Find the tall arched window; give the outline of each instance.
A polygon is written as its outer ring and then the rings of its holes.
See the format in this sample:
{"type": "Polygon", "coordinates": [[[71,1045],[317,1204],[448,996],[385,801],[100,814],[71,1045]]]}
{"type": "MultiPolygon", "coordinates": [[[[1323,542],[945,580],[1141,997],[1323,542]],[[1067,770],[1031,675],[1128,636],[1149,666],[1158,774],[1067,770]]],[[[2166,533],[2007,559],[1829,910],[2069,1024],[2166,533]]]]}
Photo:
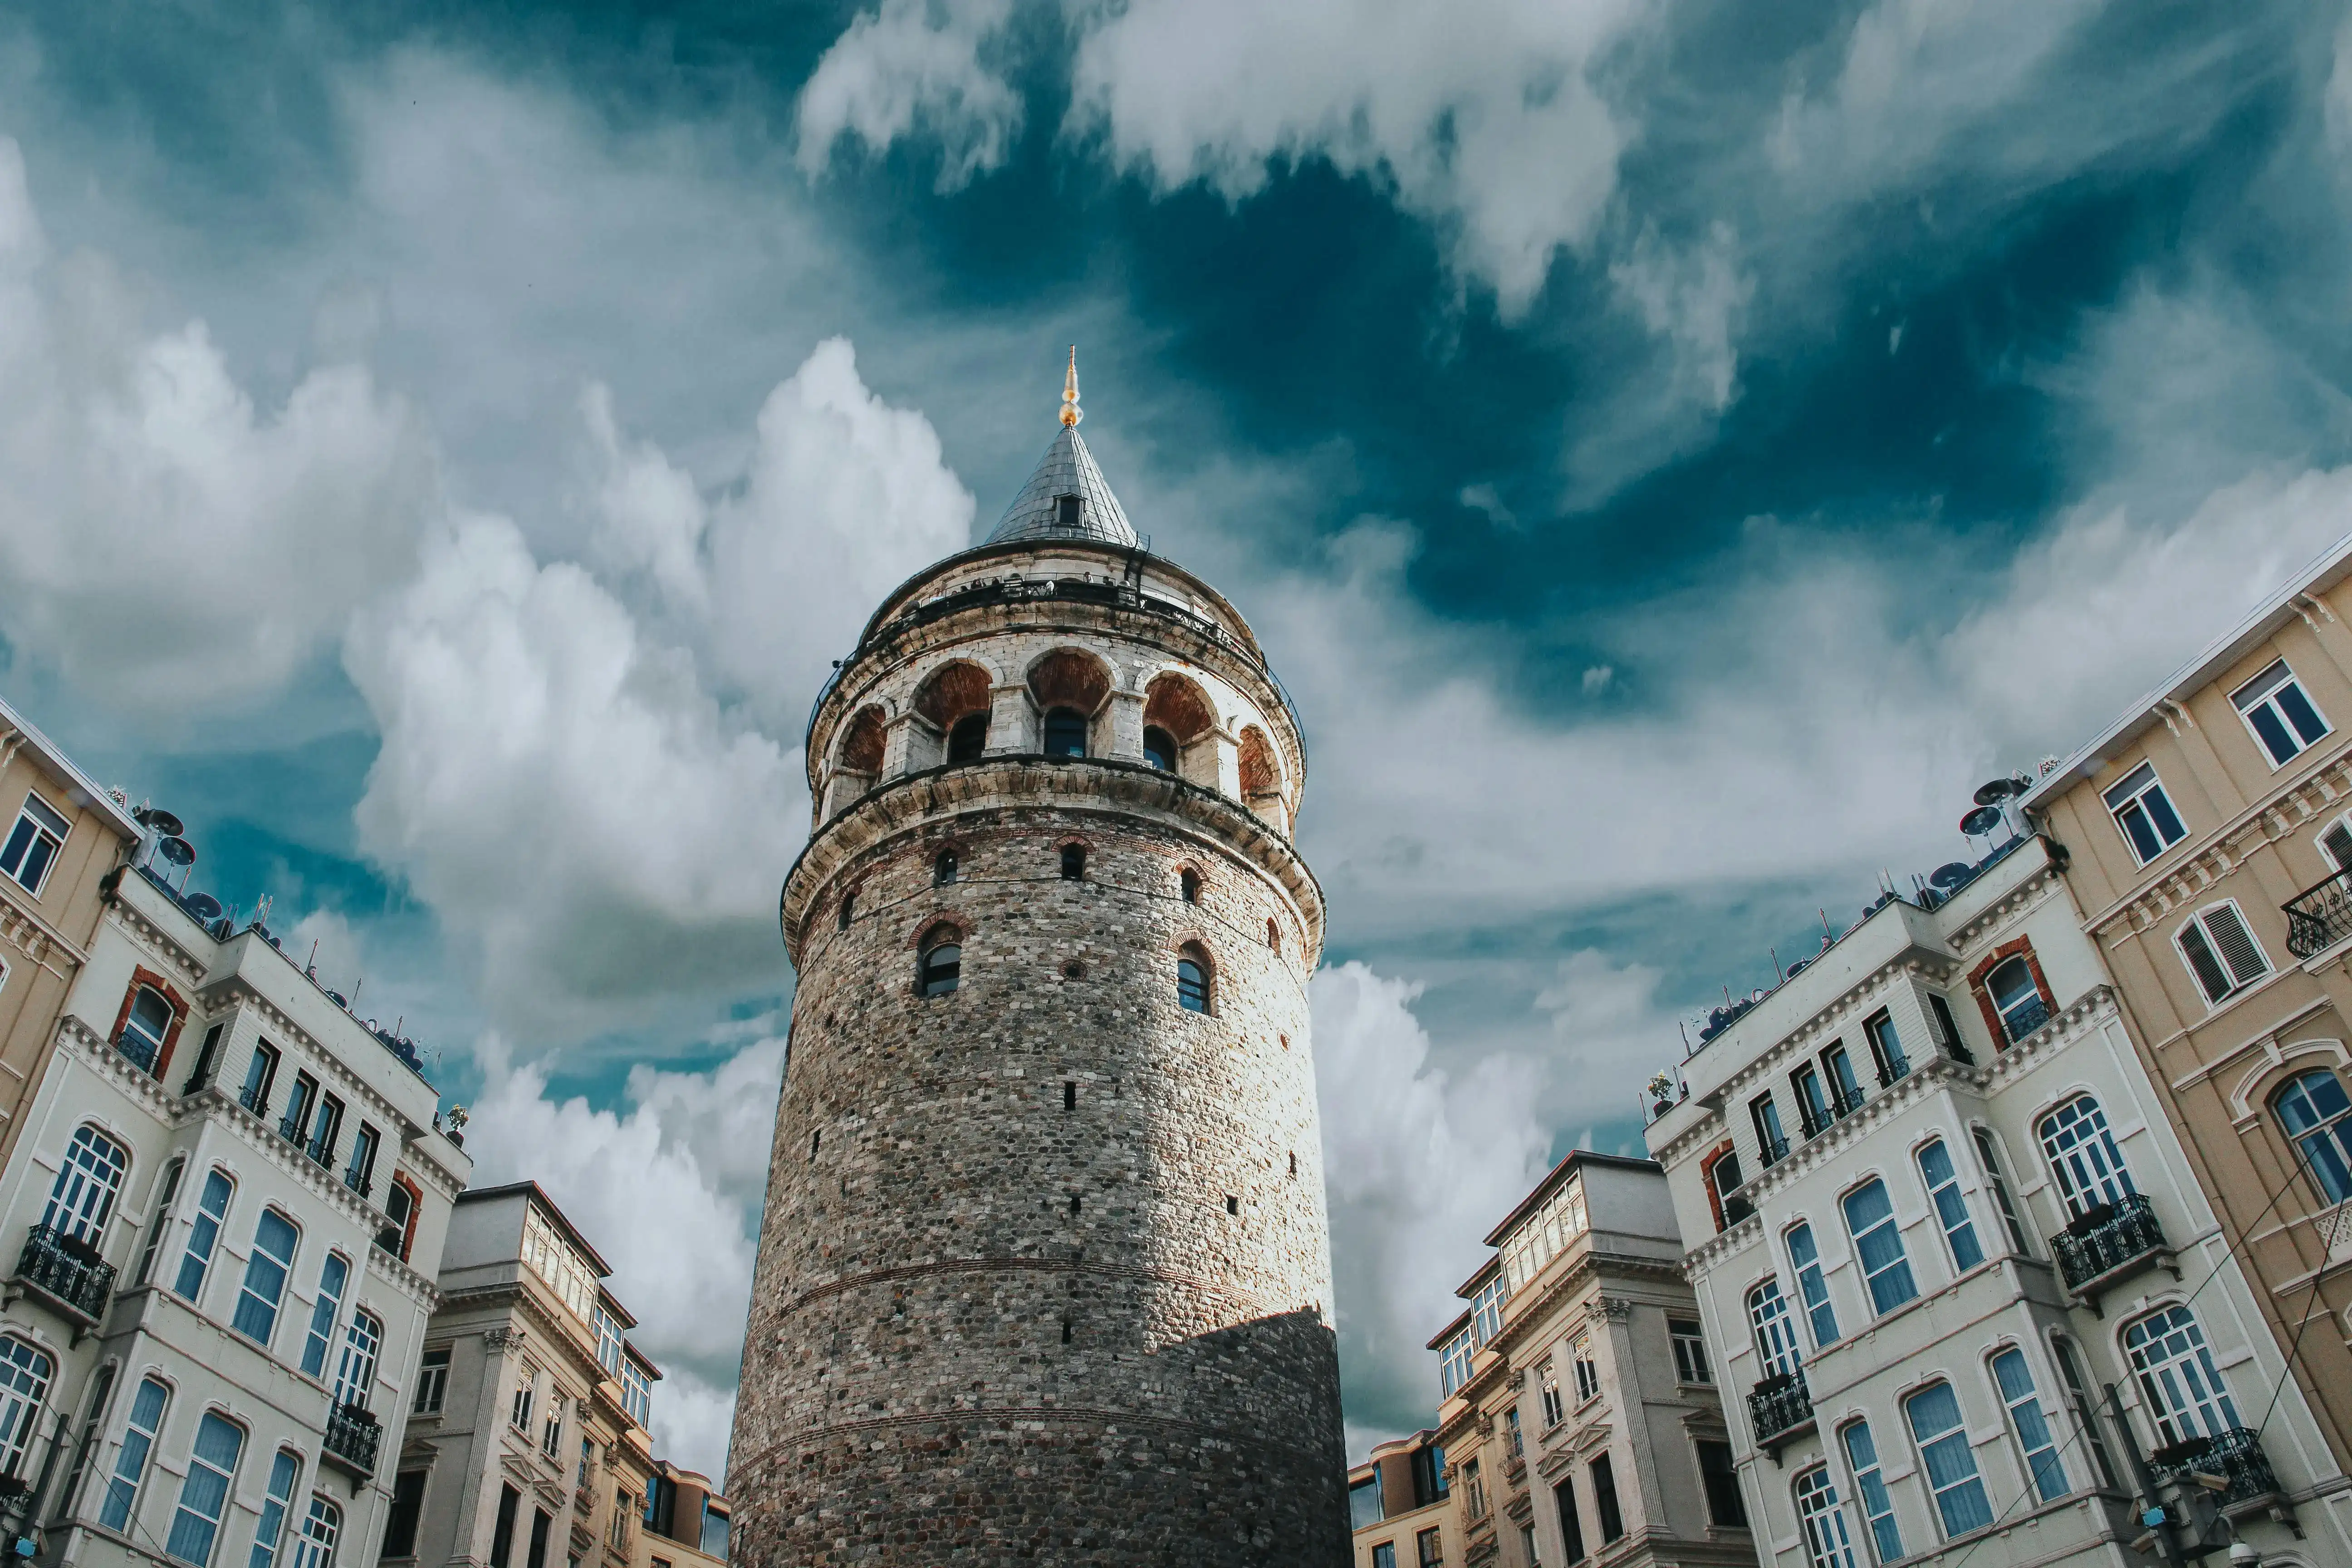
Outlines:
{"type": "Polygon", "coordinates": [[[2331,1202],[2352,1200],[2352,1101],[2335,1072],[2323,1068],[2302,1073],[2279,1090],[2273,1099],[2273,1110],[2300,1151],[2315,1179],[2331,1202]]]}
{"type": "Polygon", "coordinates": [[[341,1253],[330,1252],[324,1262],[300,1362],[301,1371],[313,1377],[323,1377],[327,1357],[331,1348],[335,1323],[349,1278],[349,1262],[341,1253]]]}
{"type": "Polygon", "coordinates": [[[131,1000],[118,1040],[119,1049],[143,1070],[154,1072],[159,1054],[176,1015],[169,1001],[152,986],[138,986],[131,1000]]]}
{"type": "Polygon", "coordinates": [[[245,1431],[218,1412],[205,1412],[199,1423],[164,1548],[165,1555],[194,1568],[208,1563],[225,1515],[242,1450],[245,1431]]]}
{"type": "Polygon", "coordinates": [[[143,1379],[135,1394],[100,1510],[100,1524],[119,1533],[126,1533],[169,1398],[169,1388],[160,1378],[151,1375],[143,1379]]]}
{"type": "Polygon", "coordinates": [[[1799,1285],[1809,1325],[1817,1349],[1826,1349],[1840,1337],[1816,1243],[1808,1223],[1801,1223],[1789,1229],[1785,1241],[1799,1285]]]}
{"type": "Polygon", "coordinates": [[[2003,1030],[2011,1042],[2021,1041],[2046,1022],[2050,1015],[2028,961],[2021,954],[2004,961],[1986,976],[1985,985],[2002,1021],[2003,1030]]]}
{"type": "Polygon", "coordinates": [[[2186,1303],[2177,1303],[2136,1321],[2126,1328],[2124,1343],[2145,1394],[2160,1446],[2169,1446],[2200,1437],[2214,1437],[2241,1426],[2238,1412],[2212,1359],[2200,1329],[2186,1303]]]}
{"type": "Polygon", "coordinates": [[[953,885],[959,879],[959,858],[953,848],[940,850],[935,859],[933,872],[934,886],[953,885]]]}
{"type": "Polygon", "coordinates": [[[1189,904],[1198,904],[1202,879],[1196,871],[1187,867],[1180,875],[1180,892],[1182,901],[1189,904]]]}
{"type": "Polygon", "coordinates": [[[18,1475],[37,1424],[53,1370],[49,1358],[27,1342],[11,1336],[0,1338],[0,1474],[18,1475]]]}
{"type": "Polygon", "coordinates": [[[947,762],[951,764],[970,763],[980,760],[985,750],[989,725],[987,713],[980,712],[968,715],[955,722],[949,733],[947,762]]]}
{"type": "Polygon", "coordinates": [[[267,1347],[272,1337],[297,1246],[298,1233],[293,1223],[275,1208],[264,1208],[258,1219],[244,1279],[231,1323],[234,1330],[267,1347]]]}
{"type": "Polygon", "coordinates": [[[1210,971],[1204,954],[1198,948],[1188,946],[1178,957],[1176,966],[1177,996],[1181,1007],[1191,1012],[1208,1015],[1212,1010],[1212,990],[1210,971]]]}
{"type": "Polygon", "coordinates": [[[1160,770],[1172,772],[1176,770],[1179,754],[1178,745],[1173,736],[1166,730],[1158,726],[1147,726],[1143,732],[1143,748],[1145,760],[1151,766],[1160,770]]]}
{"type": "Polygon", "coordinates": [[[840,931],[847,931],[854,921],[855,911],[856,890],[852,889],[842,896],[837,910],[836,928],[840,931]]]}
{"type": "Polygon", "coordinates": [[[1048,756],[1082,757],[1087,754],[1088,723],[1084,714],[1069,708],[1058,707],[1047,711],[1044,722],[1044,750],[1048,756]]]}
{"type": "Polygon", "coordinates": [[[1767,1379],[1795,1374],[1801,1352],[1786,1300],[1776,1279],[1767,1279],[1751,1289],[1746,1300],[1759,1359],[1759,1370],[1767,1379]]]}
{"type": "Polygon", "coordinates": [[[61,1237],[98,1247],[121,1184],[130,1159],[123,1145],[87,1123],[76,1129],[60,1163],[41,1224],[61,1237]]]}
{"type": "Polygon", "coordinates": [[[1826,1464],[1802,1472],[1793,1482],[1793,1495],[1805,1542],[1810,1568],[1857,1568],[1846,1518],[1826,1464]]]}
{"type": "Polygon", "coordinates": [[[1875,1312],[1882,1315],[1917,1297],[1917,1289],[1884,1181],[1873,1178],[1843,1195],[1840,1203],[1863,1270],[1865,1284],[1875,1312]]]}
{"type": "Polygon", "coordinates": [[[365,1310],[355,1310],[346,1331],[344,1344],[337,1370],[333,1395],[336,1406],[352,1405],[364,1407],[372,1387],[383,1339],[383,1321],[365,1310]]]}
{"type": "Polygon", "coordinates": [[[958,989],[960,984],[961,947],[960,934],[952,927],[941,926],[927,935],[919,950],[918,981],[919,995],[928,998],[947,994],[958,989]]]}
{"type": "Polygon", "coordinates": [[[2099,1103],[2087,1092],[2069,1100],[2043,1117],[2036,1128],[2069,1213],[2077,1216],[2104,1205],[2116,1205],[2137,1192],[2099,1103]]]}
{"type": "Polygon", "coordinates": [[[1266,939],[1269,949],[1278,953],[1281,948],[1279,927],[1274,918],[1269,918],[1265,922],[1266,939]]]}
{"type": "Polygon", "coordinates": [[[289,1568],[331,1568],[342,1521],[342,1514],[339,1506],[323,1496],[313,1493],[289,1568]]]}

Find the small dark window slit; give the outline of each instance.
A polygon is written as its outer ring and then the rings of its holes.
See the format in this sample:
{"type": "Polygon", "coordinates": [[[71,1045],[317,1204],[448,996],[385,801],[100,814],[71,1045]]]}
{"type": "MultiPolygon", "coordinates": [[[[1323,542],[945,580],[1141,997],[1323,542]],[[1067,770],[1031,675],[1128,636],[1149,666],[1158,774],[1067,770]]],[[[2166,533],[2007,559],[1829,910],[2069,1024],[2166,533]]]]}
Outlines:
{"type": "Polygon", "coordinates": [[[1070,845],[1063,847],[1060,853],[1060,875],[1065,879],[1084,879],[1086,868],[1087,852],[1083,846],[1070,845]]]}
{"type": "Polygon", "coordinates": [[[1071,1215],[1076,1216],[1081,1213],[1081,1194],[1073,1194],[1068,1198],[1068,1209],[1071,1215]]]}
{"type": "Polygon", "coordinates": [[[816,1130],[812,1132],[810,1157],[813,1161],[817,1157],[821,1145],[822,1130],[816,1130]]]}
{"type": "Polygon", "coordinates": [[[1298,1164],[1295,1152],[1288,1154],[1288,1174],[1294,1178],[1297,1175],[1298,1164]]]}
{"type": "Polygon", "coordinates": [[[1229,1215],[1238,1215],[1238,1196],[1231,1194],[1225,1196],[1225,1207],[1229,1215]]]}
{"type": "Polygon", "coordinates": [[[1065,1110],[1076,1110],[1077,1101],[1077,1084],[1074,1081],[1066,1081],[1064,1086],[1063,1103],[1065,1110]]]}
{"type": "Polygon", "coordinates": [[[1074,1333],[1074,1320],[1066,1314],[1061,1321],[1061,1339],[1063,1343],[1067,1344],[1073,1342],[1074,1333]]]}

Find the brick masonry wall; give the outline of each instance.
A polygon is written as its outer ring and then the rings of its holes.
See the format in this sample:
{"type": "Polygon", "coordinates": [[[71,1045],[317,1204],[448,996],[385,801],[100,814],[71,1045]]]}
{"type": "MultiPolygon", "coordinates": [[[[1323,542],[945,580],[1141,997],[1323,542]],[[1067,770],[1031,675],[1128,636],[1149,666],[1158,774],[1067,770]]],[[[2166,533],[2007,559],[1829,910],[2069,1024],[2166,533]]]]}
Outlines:
{"type": "Polygon", "coordinates": [[[771,1568],[822,1563],[1340,1564],[1349,1555],[1323,1184],[1298,910],[1276,880],[1180,816],[1089,805],[1088,764],[1072,763],[1055,802],[949,812],[916,821],[831,872],[808,900],[792,1051],[779,1115],[730,1467],[740,1560],[771,1568]],[[917,996],[918,942],[942,920],[963,933],[961,987],[943,998],[917,996]],[[1213,1014],[1179,1007],[1174,964],[1188,942],[1213,959],[1213,1014]],[[1062,846],[1087,846],[1084,879],[1059,876],[1062,846]],[[959,879],[933,886],[935,857],[952,847],[959,879]],[[855,889],[856,918],[836,930],[840,893],[855,889]],[[1197,904],[1180,894],[1185,867],[1203,879],[1197,904]]]}

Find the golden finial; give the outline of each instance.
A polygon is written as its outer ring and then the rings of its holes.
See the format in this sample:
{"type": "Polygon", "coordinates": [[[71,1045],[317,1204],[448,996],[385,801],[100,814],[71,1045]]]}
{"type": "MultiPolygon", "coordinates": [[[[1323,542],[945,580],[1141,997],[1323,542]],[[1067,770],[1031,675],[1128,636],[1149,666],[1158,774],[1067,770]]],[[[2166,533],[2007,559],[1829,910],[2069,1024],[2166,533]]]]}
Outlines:
{"type": "Polygon", "coordinates": [[[1072,344],[1059,422],[1066,427],[1075,427],[1083,416],[1078,402],[1078,384],[1076,364],[1076,347],[1072,344]]]}

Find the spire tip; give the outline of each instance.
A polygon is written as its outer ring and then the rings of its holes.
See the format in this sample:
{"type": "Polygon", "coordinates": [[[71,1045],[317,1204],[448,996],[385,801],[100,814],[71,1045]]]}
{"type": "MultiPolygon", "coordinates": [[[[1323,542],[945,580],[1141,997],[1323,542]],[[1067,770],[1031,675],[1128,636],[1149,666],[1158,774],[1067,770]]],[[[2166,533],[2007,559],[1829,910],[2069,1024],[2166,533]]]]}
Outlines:
{"type": "Polygon", "coordinates": [[[1078,404],[1078,384],[1076,364],[1076,346],[1072,345],[1069,352],[1069,359],[1059,423],[1066,427],[1075,427],[1084,416],[1078,404]]]}

